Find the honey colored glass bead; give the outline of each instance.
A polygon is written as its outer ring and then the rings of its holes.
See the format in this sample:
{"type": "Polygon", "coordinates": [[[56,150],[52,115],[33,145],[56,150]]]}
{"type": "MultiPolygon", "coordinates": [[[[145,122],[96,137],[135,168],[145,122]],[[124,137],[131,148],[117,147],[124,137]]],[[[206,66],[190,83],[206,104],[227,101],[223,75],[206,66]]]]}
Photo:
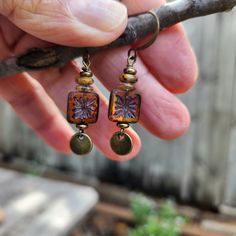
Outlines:
{"type": "Polygon", "coordinates": [[[92,77],[80,77],[76,79],[76,81],[79,85],[84,86],[91,86],[94,82],[94,81],[92,77]]]}
{"type": "Polygon", "coordinates": [[[114,122],[125,123],[135,123],[139,121],[140,110],[141,102],[141,96],[133,91],[126,91],[118,89],[114,89],[111,94],[110,99],[109,108],[109,112],[108,116],[110,120],[114,122]]]}
{"type": "Polygon", "coordinates": [[[98,118],[99,106],[99,98],[97,94],[93,92],[82,92],[74,91],[76,92],[71,92],[68,97],[67,119],[69,123],[77,124],[89,124],[94,123],[96,122],[98,118]]]}

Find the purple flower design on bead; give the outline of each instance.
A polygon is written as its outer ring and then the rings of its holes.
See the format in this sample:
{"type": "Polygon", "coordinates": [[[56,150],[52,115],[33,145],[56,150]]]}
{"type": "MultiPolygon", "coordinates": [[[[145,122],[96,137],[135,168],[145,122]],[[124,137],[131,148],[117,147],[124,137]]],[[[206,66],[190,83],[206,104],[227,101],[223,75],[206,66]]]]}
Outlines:
{"type": "Polygon", "coordinates": [[[136,117],[137,104],[136,97],[128,96],[122,96],[116,95],[115,110],[116,111],[114,115],[114,116],[128,118],[132,118],[132,119],[136,117]]]}
{"type": "Polygon", "coordinates": [[[96,99],[92,98],[94,99],[84,98],[82,97],[78,99],[77,97],[74,97],[74,107],[73,112],[74,110],[73,118],[75,119],[79,119],[84,120],[92,118],[93,114],[97,107],[97,103],[96,99]]]}

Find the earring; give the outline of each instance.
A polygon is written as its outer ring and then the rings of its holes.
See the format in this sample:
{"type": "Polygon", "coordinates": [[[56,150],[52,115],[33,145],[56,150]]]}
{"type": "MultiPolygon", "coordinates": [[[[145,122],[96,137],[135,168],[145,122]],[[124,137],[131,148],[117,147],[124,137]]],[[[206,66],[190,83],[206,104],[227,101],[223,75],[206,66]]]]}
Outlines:
{"type": "Polygon", "coordinates": [[[121,131],[116,132],[112,137],[110,141],[111,147],[113,151],[119,155],[125,155],[132,151],[132,140],[130,136],[125,132],[125,129],[128,128],[130,123],[134,123],[138,122],[140,114],[141,96],[135,92],[134,84],[137,82],[136,69],[133,67],[136,60],[136,51],[131,49],[128,54],[127,65],[123,73],[120,78],[121,83],[119,84],[118,88],[113,89],[110,96],[109,108],[108,117],[111,122],[116,122],[121,131]]]}
{"type": "Polygon", "coordinates": [[[109,120],[117,123],[117,125],[120,130],[113,135],[110,141],[111,148],[116,154],[121,155],[125,155],[131,152],[133,146],[131,137],[124,131],[127,129],[131,123],[137,123],[139,120],[141,104],[141,94],[136,93],[134,85],[138,80],[136,74],[138,73],[134,67],[137,57],[137,52],[146,48],[150,46],[156,39],[160,30],[160,24],[159,19],[153,11],[149,11],[150,14],[155,17],[157,24],[156,30],[153,38],[146,44],[141,46],[134,49],[129,49],[128,54],[127,65],[123,71],[123,73],[120,77],[120,83],[118,87],[112,90],[110,97],[108,116],[109,120]]]}
{"type": "Polygon", "coordinates": [[[87,56],[83,56],[83,65],[81,73],[80,71],[80,76],[76,80],[77,86],[76,91],[70,92],[68,96],[67,115],[67,119],[69,123],[75,124],[79,131],[71,138],[70,145],[71,149],[75,154],[82,155],[88,154],[92,150],[93,146],[91,139],[84,131],[88,126],[90,124],[97,122],[99,110],[99,96],[94,91],[92,85],[94,82],[93,78],[93,74],[90,69],[90,64],[89,55],[85,55],[87,56]]]}

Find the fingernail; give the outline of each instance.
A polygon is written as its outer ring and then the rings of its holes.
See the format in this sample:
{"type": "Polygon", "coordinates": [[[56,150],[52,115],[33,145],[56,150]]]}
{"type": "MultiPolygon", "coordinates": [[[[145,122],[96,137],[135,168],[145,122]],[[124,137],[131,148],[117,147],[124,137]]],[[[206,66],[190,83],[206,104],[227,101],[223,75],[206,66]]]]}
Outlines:
{"type": "Polygon", "coordinates": [[[127,17],[127,11],[126,7],[122,4],[113,0],[92,0],[94,1],[88,0],[71,0],[69,1],[72,14],[82,23],[105,32],[109,32],[113,30],[123,24],[127,17]]]}

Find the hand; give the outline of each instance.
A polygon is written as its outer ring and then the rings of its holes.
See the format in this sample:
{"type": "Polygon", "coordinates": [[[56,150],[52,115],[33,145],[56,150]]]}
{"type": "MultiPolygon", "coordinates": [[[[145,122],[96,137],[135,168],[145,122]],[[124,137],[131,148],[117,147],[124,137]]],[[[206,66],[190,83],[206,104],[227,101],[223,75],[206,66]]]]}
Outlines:
{"type": "MultiPolygon", "coordinates": [[[[123,4],[110,0],[26,0],[16,0],[12,1],[0,0],[0,27],[1,31],[0,46],[0,53],[1,59],[24,52],[27,48],[38,47],[47,47],[54,43],[71,46],[95,46],[107,44],[115,39],[124,31],[127,21],[127,7],[129,15],[149,10],[163,4],[165,0],[124,0],[123,4]]],[[[149,132],[163,139],[174,139],[185,133],[189,126],[190,117],[186,108],[173,94],[186,92],[193,85],[197,77],[197,67],[195,57],[181,25],[177,25],[160,34],[157,41],[149,48],[141,52],[135,66],[138,72],[139,81],[136,88],[142,95],[141,123],[149,132]]],[[[0,94],[13,108],[20,117],[47,143],[60,152],[69,153],[69,141],[74,132],[62,115],[59,110],[66,112],[67,94],[75,88],[74,79],[78,72],[75,64],[71,63],[62,69],[53,68],[46,71],[25,73],[6,78],[0,80],[0,94]]],[[[97,55],[92,58],[92,68],[94,73],[106,87],[110,90],[117,85],[119,76],[126,62],[128,47],[124,47],[97,55]]],[[[109,139],[117,129],[116,125],[107,119],[108,101],[98,90],[101,100],[100,114],[98,122],[90,127],[87,131],[98,148],[109,158],[115,160],[120,158],[113,153],[109,145],[109,139]]],[[[121,160],[129,160],[139,152],[142,143],[135,131],[129,128],[128,132],[134,141],[133,151],[128,155],[121,160]]]]}

